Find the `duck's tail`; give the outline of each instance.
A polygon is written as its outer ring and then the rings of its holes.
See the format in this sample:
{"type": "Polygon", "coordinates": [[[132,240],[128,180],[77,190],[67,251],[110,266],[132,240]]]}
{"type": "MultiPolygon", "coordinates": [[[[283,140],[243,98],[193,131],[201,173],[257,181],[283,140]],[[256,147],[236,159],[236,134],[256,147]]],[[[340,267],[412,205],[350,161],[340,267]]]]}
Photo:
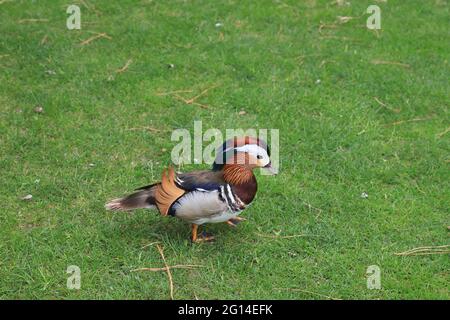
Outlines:
{"type": "Polygon", "coordinates": [[[108,210],[119,211],[128,211],[136,209],[145,208],[156,208],[155,193],[156,188],[159,183],[158,183],[140,188],[135,192],[125,197],[121,198],[114,199],[105,204],[105,208],[108,210]]]}

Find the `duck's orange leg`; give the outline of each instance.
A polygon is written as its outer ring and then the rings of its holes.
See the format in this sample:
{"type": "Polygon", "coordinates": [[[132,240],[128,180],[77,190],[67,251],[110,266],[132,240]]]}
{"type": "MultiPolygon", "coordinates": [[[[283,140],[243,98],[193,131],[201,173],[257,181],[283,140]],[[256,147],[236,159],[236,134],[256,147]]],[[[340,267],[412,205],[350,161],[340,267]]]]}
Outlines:
{"type": "Polygon", "coordinates": [[[192,242],[196,242],[198,237],[197,232],[198,234],[198,225],[194,224],[192,224],[191,229],[191,240],[192,242]]]}

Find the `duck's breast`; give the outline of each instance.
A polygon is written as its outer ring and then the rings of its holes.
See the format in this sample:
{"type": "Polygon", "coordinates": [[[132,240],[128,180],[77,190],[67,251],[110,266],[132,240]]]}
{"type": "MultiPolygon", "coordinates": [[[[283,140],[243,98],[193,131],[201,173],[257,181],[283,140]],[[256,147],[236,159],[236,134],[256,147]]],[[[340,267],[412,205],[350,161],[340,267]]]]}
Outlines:
{"type": "Polygon", "coordinates": [[[192,223],[201,224],[215,221],[219,215],[229,210],[227,206],[220,198],[218,189],[213,191],[193,191],[184,195],[174,203],[172,210],[175,216],[181,219],[192,223]]]}

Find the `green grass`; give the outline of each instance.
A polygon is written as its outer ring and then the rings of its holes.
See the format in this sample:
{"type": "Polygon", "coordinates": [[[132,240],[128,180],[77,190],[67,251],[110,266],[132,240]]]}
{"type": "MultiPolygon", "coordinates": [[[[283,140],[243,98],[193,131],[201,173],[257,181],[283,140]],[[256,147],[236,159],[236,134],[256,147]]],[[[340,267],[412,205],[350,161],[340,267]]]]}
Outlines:
{"type": "MultiPolygon", "coordinates": [[[[169,287],[165,272],[130,272],[135,268],[164,266],[155,246],[142,247],[156,240],[162,243],[168,264],[199,264],[205,267],[194,270],[173,270],[176,299],[319,299],[320,295],[348,299],[449,299],[449,254],[399,257],[393,253],[419,247],[449,244],[449,133],[442,134],[449,126],[450,46],[448,1],[349,1],[351,5],[337,6],[331,0],[289,1],[87,1],[89,9],[77,1],[47,1],[2,1],[0,5],[0,279],[0,298],[30,299],[169,299],[169,287]],[[193,130],[194,120],[203,120],[203,128],[279,128],[281,171],[276,177],[258,175],[259,191],[255,202],[243,215],[249,220],[232,229],[224,224],[207,226],[218,238],[214,244],[190,245],[188,225],[143,209],[131,214],[106,212],[104,202],[158,179],[162,169],[170,164],[171,130],[178,128],[193,130]],[[157,93],[191,89],[186,98],[214,85],[218,85],[197,101],[211,107],[207,110],[157,93]],[[377,3],[382,9],[382,29],[378,35],[365,27],[367,5],[377,3]],[[74,2],[81,6],[82,30],[66,29],[66,7],[74,2]],[[77,264],[82,271],[81,290],[66,289],[66,267],[77,264]],[[365,271],[370,264],[381,267],[381,290],[367,290],[365,271]],[[106,32],[112,39],[100,38],[83,47],[80,42],[93,36],[95,32],[106,32]],[[257,234],[276,235],[303,234],[307,237],[276,239],[262,237],[257,234]],[[338,15],[356,17],[343,25],[336,22],[338,15]],[[372,64],[373,60],[399,62],[410,65],[372,64]],[[115,73],[131,58],[132,62],[124,73],[115,73]],[[48,19],[48,21],[19,23],[21,19],[48,19]],[[150,126],[162,131],[129,130],[150,126]],[[44,113],[33,112],[36,105],[44,107],[44,113]],[[31,201],[20,200],[26,194],[34,195],[31,201]],[[276,288],[297,288],[305,291],[280,290],[276,288]]],[[[207,165],[185,165],[182,170],[205,169],[207,165]]]]}

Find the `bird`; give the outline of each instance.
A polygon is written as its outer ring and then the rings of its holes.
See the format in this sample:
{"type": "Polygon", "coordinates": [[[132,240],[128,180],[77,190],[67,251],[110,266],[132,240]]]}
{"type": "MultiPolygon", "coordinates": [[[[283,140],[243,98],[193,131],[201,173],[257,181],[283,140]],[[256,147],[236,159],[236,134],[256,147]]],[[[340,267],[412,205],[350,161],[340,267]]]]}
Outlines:
{"type": "Polygon", "coordinates": [[[257,180],[252,170],[259,168],[264,168],[271,174],[276,174],[271,161],[269,147],[264,140],[250,136],[228,138],[217,150],[215,159],[210,170],[201,170],[184,173],[176,172],[170,166],[162,172],[161,181],[136,189],[135,192],[124,197],[111,200],[104,205],[107,210],[120,211],[129,211],[142,208],[157,209],[162,216],[173,216],[191,224],[191,241],[194,243],[215,241],[215,237],[205,231],[198,233],[199,226],[210,223],[219,223],[224,222],[234,227],[245,219],[239,216],[253,201],[257,192],[257,180]]]}

